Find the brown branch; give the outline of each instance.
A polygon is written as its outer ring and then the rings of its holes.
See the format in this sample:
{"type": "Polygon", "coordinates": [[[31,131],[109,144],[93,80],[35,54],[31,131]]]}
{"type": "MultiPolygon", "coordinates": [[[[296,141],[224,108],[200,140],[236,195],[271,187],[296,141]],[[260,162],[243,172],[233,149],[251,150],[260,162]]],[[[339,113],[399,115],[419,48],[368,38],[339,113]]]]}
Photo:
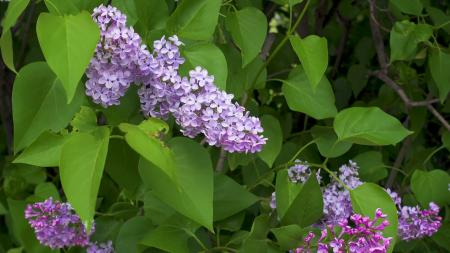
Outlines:
{"type": "Polygon", "coordinates": [[[385,52],[384,44],[382,35],[378,25],[379,25],[377,21],[376,20],[376,0],[369,0],[370,12],[370,24],[371,28],[372,36],[375,46],[379,63],[383,72],[387,72],[388,66],[388,59],[385,52]]]}
{"type": "Polygon", "coordinates": [[[450,132],[450,127],[449,123],[445,119],[431,104],[428,104],[427,107],[430,112],[436,117],[447,130],[448,131],[450,132]]]}
{"type": "MultiPolygon", "coordinates": [[[[411,137],[407,137],[404,141],[397,157],[393,165],[394,169],[391,170],[388,179],[386,183],[386,188],[390,188],[392,187],[396,177],[398,173],[398,169],[400,169],[401,165],[403,162],[405,158],[406,154],[410,147],[412,143],[412,139],[411,137]]],[[[404,126],[407,127],[409,122],[408,118],[404,123],[404,126]]]]}
{"type": "Polygon", "coordinates": [[[223,148],[220,151],[219,159],[218,159],[215,170],[218,172],[221,172],[223,169],[227,153],[223,148]]]}

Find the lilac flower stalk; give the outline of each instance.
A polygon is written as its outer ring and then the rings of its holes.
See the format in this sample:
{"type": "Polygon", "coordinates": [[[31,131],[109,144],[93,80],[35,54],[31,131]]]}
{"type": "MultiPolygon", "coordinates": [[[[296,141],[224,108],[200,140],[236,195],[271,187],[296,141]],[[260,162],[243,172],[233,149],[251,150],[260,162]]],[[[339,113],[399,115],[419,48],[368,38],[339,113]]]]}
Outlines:
{"type": "Polygon", "coordinates": [[[290,252],[301,253],[312,252],[327,253],[331,250],[335,252],[365,253],[369,252],[378,253],[385,253],[388,249],[392,238],[383,236],[382,232],[389,223],[386,219],[386,215],[382,213],[380,209],[377,209],[373,220],[368,217],[362,216],[358,214],[353,214],[349,219],[353,222],[350,224],[347,219],[343,219],[335,226],[329,225],[321,231],[321,236],[317,241],[317,245],[312,245],[311,241],[316,236],[310,231],[305,238],[301,246],[290,252]],[[337,235],[335,231],[339,231],[341,232],[337,235]]]}
{"type": "MultiPolygon", "coordinates": [[[[36,237],[40,242],[42,244],[54,249],[77,246],[85,246],[89,244],[89,238],[90,234],[88,234],[78,215],[76,215],[72,207],[67,203],[61,203],[50,198],[42,202],[38,202],[27,206],[25,212],[25,217],[35,232],[36,237]]],[[[91,234],[94,230],[94,226],[91,231],[91,234]]]]}
{"type": "Polygon", "coordinates": [[[94,9],[92,16],[94,20],[98,25],[100,29],[101,37],[87,71],[86,72],[88,79],[86,83],[86,94],[91,97],[95,103],[100,104],[104,107],[119,104],[119,100],[125,93],[132,82],[138,81],[141,76],[150,73],[147,68],[150,55],[138,34],[134,32],[133,27],[126,27],[126,16],[120,12],[117,8],[110,6],[105,6],[101,5],[94,9]]]}

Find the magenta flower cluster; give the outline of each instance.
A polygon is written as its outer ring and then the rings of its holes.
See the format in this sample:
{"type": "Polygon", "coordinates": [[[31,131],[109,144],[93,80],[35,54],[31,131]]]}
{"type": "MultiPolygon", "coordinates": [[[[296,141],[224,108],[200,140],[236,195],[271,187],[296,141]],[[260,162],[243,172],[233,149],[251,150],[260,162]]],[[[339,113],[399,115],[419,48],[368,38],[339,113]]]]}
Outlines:
{"type": "MultiPolygon", "coordinates": [[[[77,216],[69,203],[61,203],[50,198],[42,202],[38,202],[27,206],[25,213],[25,217],[35,232],[36,237],[42,245],[45,245],[53,249],[77,246],[87,246],[89,243],[89,235],[86,231],[78,215],[77,216]]],[[[95,230],[93,226],[91,233],[95,230]]]]}
{"type": "Polygon", "coordinates": [[[351,223],[346,219],[341,220],[337,225],[327,225],[321,232],[321,236],[314,245],[311,240],[316,236],[313,232],[309,232],[305,238],[301,246],[290,252],[297,253],[309,253],[313,252],[322,253],[335,252],[366,253],[385,253],[388,249],[392,238],[383,236],[382,232],[389,223],[386,219],[386,215],[379,209],[377,209],[373,220],[368,217],[362,216],[358,214],[353,214],[350,218],[351,223]]]}
{"type": "Polygon", "coordinates": [[[44,201],[28,205],[25,210],[25,217],[30,225],[34,230],[36,237],[40,242],[40,243],[53,249],[67,248],[76,246],[87,247],[87,253],[115,253],[111,242],[103,243],[99,244],[90,242],[90,237],[95,231],[95,223],[92,227],[91,230],[88,234],[81,220],[69,203],[62,203],[58,201],[54,201],[51,197],[44,201]]]}
{"type": "Polygon", "coordinates": [[[267,141],[261,134],[263,130],[259,119],[250,115],[243,107],[232,101],[234,96],[218,89],[214,82],[214,76],[209,75],[206,69],[198,67],[190,71],[188,77],[182,77],[179,73],[179,67],[186,60],[181,56],[179,48],[182,44],[175,36],[153,42],[154,51],[152,55],[142,43],[141,38],[130,28],[126,26],[126,17],[114,7],[101,5],[94,10],[93,17],[101,29],[101,40],[87,72],[86,94],[92,97],[94,102],[106,107],[119,104],[119,100],[133,82],[143,84],[138,92],[140,99],[142,112],[146,116],[166,119],[172,114],[184,135],[193,138],[200,134],[204,134],[206,142],[210,145],[220,147],[229,152],[258,152],[267,141]]]}

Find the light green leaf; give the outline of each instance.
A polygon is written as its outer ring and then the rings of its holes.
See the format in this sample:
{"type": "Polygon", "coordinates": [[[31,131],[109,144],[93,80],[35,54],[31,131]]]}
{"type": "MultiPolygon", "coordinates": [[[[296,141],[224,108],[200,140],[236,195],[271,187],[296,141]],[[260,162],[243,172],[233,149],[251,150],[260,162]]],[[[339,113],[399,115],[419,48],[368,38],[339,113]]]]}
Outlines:
{"type": "Polygon", "coordinates": [[[175,161],[175,157],[173,153],[170,149],[166,147],[164,143],[156,137],[154,133],[149,133],[145,131],[139,126],[133,125],[127,123],[123,123],[118,126],[125,133],[125,139],[132,149],[133,149],[143,157],[149,161],[162,170],[165,174],[171,178],[175,178],[175,168],[176,166],[175,161]]]}
{"type": "Polygon", "coordinates": [[[93,54],[100,37],[99,29],[88,12],[83,11],[79,14],[66,16],[57,16],[46,13],[41,13],[37,21],[36,30],[40,46],[46,60],[50,67],[55,73],[61,81],[66,92],[67,102],[70,103],[75,95],[79,82],[87,67],[93,54]]]}
{"type": "Polygon", "coordinates": [[[391,31],[390,36],[390,49],[391,47],[390,61],[393,62],[396,60],[408,60],[413,57],[414,57],[419,43],[427,41],[432,35],[432,27],[427,24],[414,24],[409,21],[405,20],[400,22],[396,22],[391,31]]]}
{"type": "Polygon", "coordinates": [[[259,53],[263,45],[267,33],[268,25],[266,16],[259,9],[252,7],[248,7],[229,14],[226,19],[226,25],[232,36],[233,40],[240,49],[242,58],[242,66],[244,67],[252,61],[259,53]]]}
{"type": "Polygon", "coordinates": [[[176,34],[182,38],[194,40],[206,40],[210,39],[214,32],[218,21],[220,7],[222,2],[221,0],[183,0],[169,18],[167,25],[171,34],[176,34]]]}
{"type": "Polygon", "coordinates": [[[339,141],[333,129],[328,127],[314,126],[311,130],[317,146],[321,155],[328,158],[333,158],[338,157],[344,154],[352,147],[352,143],[344,141],[339,141]]]}
{"type": "Polygon", "coordinates": [[[384,189],[377,185],[372,183],[364,183],[350,192],[351,199],[353,210],[356,212],[369,217],[374,218],[376,209],[381,208],[382,212],[387,215],[387,218],[389,222],[389,226],[386,227],[383,232],[383,236],[388,237],[392,237],[391,245],[388,252],[392,252],[394,246],[397,239],[397,226],[398,224],[397,209],[394,203],[388,193],[384,189]]]}
{"type": "Polygon", "coordinates": [[[80,10],[77,6],[74,0],[69,1],[65,0],[44,0],[44,2],[49,12],[55,15],[76,14],[81,11],[80,10]]]}
{"type": "Polygon", "coordinates": [[[122,225],[115,241],[115,251],[118,253],[137,253],[141,252],[139,245],[139,243],[145,235],[149,233],[153,229],[154,225],[152,224],[152,220],[147,217],[143,216],[137,216],[128,220],[122,225]]]}
{"type": "Polygon", "coordinates": [[[224,175],[216,175],[214,181],[214,219],[215,221],[224,219],[233,215],[243,210],[258,201],[258,197],[249,192],[242,186],[237,183],[232,179],[224,175]]]}
{"type": "Polygon", "coordinates": [[[310,35],[302,39],[297,36],[291,36],[290,40],[292,47],[296,53],[308,78],[310,84],[313,90],[317,88],[322,79],[324,79],[324,75],[328,65],[328,49],[327,42],[326,38],[321,37],[314,35],[310,35]]]}
{"type": "Polygon", "coordinates": [[[270,115],[266,114],[261,119],[262,126],[264,130],[264,137],[268,138],[267,143],[264,145],[262,150],[257,155],[271,168],[274,162],[281,150],[283,138],[283,135],[280,123],[279,123],[278,119],[270,115]]]}
{"type": "MultiPolygon", "coordinates": [[[[166,2],[159,0],[133,0],[136,8],[136,12],[138,20],[135,26],[137,30],[143,34],[147,33],[152,30],[156,29],[160,29],[164,28],[169,15],[169,10],[166,2]]],[[[123,1],[126,2],[133,2],[131,1],[123,1]]]]}
{"type": "Polygon", "coordinates": [[[193,220],[212,231],[213,213],[213,173],[212,164],[209,155],[201,145],[187,138],[175,138],[168,141],[175,158],[175,170],[172,178],[167,175],[167,173],[143,159],[139,161],[139,171],[143,181],[154,190],[155,195],[168,205],[187,217],[193,220]]]}
{"type": "Polygon", "coordinates": [[[358,170],[360,178],[364,181],[371,182],[377,182],[382,179],[387,178],[388,172],[382,159],[382,154],[377,151],[369,151],[359,154],[351,160],[358,164],[359,170],[358,170]]]}
{"type": "Polygon", "coordinates": [[[118,9],[127,16],[127,25],[129,26],[133,26],[137,23],[139,18],[138,19],[137,13],[136,4],[134,0],[112,0],[112,5],[118,9]]]}
{"type": "Polygon", "coordinates": [[[329,82],[325,77],[319,82],[315,90],[313,88],[310,84],[306,75],[302,68],[298,65],[290,74],[288,80],[284,81],[282,88],[283,93],[291,110],[302,112],[316,119],[323,119],[333,117],[336,115],[337,111],[335,104],[335,99],[333,91],[329,82]]]}
{"type": "Polygon", "coordinates": [[[73,116],[80,107],[83,98],[82,89],[78,89],[74,100],[69,104],[66,103],[64,88],[45,62],[36,62],[25,66],[19,72],[14,82],[12,99],[13,101],[14,139],[14,149],[16,153],[33,142],[38,137],[47,130],[58,131],[65,127],[69,123],[73,116]],[[39,89],[35,89],[38,85],[39,89]]]}
{"type": "Polygon", "coordinates": [[[34,195],[37,199],[36,202],[40,201],[44,201],[50,197],[52,197],[54,201],[55,200],[61,201],[60,196],[58,190],[54,184],[50,182],[44,182],[39,184],[38,184],[35,189],[34,195]]]}
{"type": "Polygon", "coordinates": [[[323,215],[323,202],[321,190],[314,173],[312,173],[308,180],[303,184],[296,184],[291,182],[288,176],[287,170],[282,170],[277,174],[276,185],[276,202],[278,214],[283,224],[297,224],[301,227],[305,227],[314,223],[323,215]]]}
{"type": "Polygon", "coordinates": [[[397,119],[386,113],[377,107],[352,107],[339,112],[336,116],[334,122],[334,129],[340,141],[346,141],[364,145],[393,145],[399,142],[412,133],[412,132],[404,128],[402,124],[397,119]]]}
{"type": "Polygon", "coordinates": [[[55,134],[48,132],[44,132],[41,136],[20,154],[13,162],[16,163],[23,163],[43,167],[55,167],[59,166],[59,162],[61,149],[67,137],[55,134]]]}
{"type": "Polygon", "coordinates": [[[226,90],[227,74],[228,76],[227,62],[221,50],[212,43],[203,43],[199,44],[193,44],[195,45],[185,47],[183,51],[183,55],[185,56],[189,69],[193,69],[198,66],[199,66],[207,70],[209,75],[213,75],[215,84],[222,90],[226,90]]]}
{"type": "Polygon", "coordinates": [[[6,11],[2,21],[1,23],[2,27],[2,34],[4,34],[9,31],[12,26],[17,22],[17,20],[22,13],[26,8],[30,1],[31,0],[10,0],[6,11]]]}
{"type": "Polygon", "coordinates": [[[440,101],[444,102],[450,90],[450,54],[445,53],[440,50],[431,50],[428,63],[429,69],[431,73],[433,79],[439,89],[439,93],[440,101]]]}
{"type": "Polygon", "coordinates": [[[424,207],[428,207],[430,202],[434,202],[440,206],[444,206],[450,203],[450,191],[448,191],[448,186],[450,183],[450,177],[447,172],[441,170],[437,170],[428,171],[416,170],[413,174],[411,180],[411,188],[413,192],[420,204],[424,207]]]}
{"type": "Polygon", "coordinates": [[[94,131],[97,127],[97,117],[95,111],[93,110],[89,107],[85,106],[81,106],[81,110],[77,113],[75,115],[72,121],[71,122],[72,128],[73,126],[74,131],[87,132],[94,131]]]}
{"type": "Polygon", "coordinates": [[[102,176],[108,149],[109,138],[110,130],[106,127],[102,127],[92,133],[78,133],[71,137],[63,146],[61,151],[60,166],[60,173],[61,183],[68,200],[85,224],[88,224],[88,229],[92,225],[96,204],[97,196],[102,176]]]}
{"type": "Polygon", "coordinates": [[[389,0],[390,3],[401,11],[407,14],[409,14],[419,16],[421,15],[423,7],[422,2],[419,0],[389,0]]]}
{"type": "Polygon", "coordinates": [[[5,30],[0,38],[0,48],[4,64],[12,71],[17,74],[17,72],[14,65],[13,46],[12,36],[10,30],[5,30]]]}

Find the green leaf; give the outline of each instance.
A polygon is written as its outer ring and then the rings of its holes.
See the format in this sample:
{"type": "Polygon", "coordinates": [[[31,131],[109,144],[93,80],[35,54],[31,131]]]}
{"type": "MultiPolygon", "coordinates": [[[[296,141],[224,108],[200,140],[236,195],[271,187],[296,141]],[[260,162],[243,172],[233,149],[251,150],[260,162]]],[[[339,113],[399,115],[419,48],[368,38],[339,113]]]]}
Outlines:
{"type": "Polygon", "coordinates": [[[270,220],[268,215],[260,215],[254,219],[254,221],[250,232],[243,242],[241,247],[238,252],[246,253],[247,252],[256,252],[260,253],[267,252],[267,235],[269,231],[270,225],[270,220]]]}
{"type": "Polygon", "coordinates": [[[44,132],[41,136],[20,154],[13,162],[16,163],[23,163],[43,167],[55,167],[59,166],[59,162],[61,149],[67,137],[55,134],[48,132],[44,132]]]}
{"type": "Polygon", "coordinates": [[[450,152],[450,132],[447,131],[443,133],[441,139],[442,142],[444,147],[446,147],[450,152]]]}
{"type": "Polygon", "coordinates": [[[405,20],[400,22],[396,22],[392,29],[390,33],[390,49],[391,47],[390,61],[393,62],[396,60],[408,60],[413,57],[414,57],[419,43],[427,41],[431,36],[433,31],[431,26],[427,24],[414,24],[409,21],[405,20]]]}
{"type": "Polygon", "coordinates": [[[139,170],[142,180],[154,190],[155,195],[168,205],[187,217],[212,230],[213,214],[213,173],[212,164],[209,156],[205,149],[199,144],[187,138],[174,138],[169,141],[169,145],[172,149],[176,164],[172,179],[167,173],[143,159],[139,161],[139,170]]]}
{"type": "Polygon", "coordinates": [[[115,242],[115,251],[118,253],[137,253],[141,252],[138,245],[142,238],[153,229],[153,225],[151,220],[144,216],[137,216],[128,220],[124,223],[120,229],[115,242]]]}
{"type": "Polygon", "coordinates": [[[176,164],[175,163],[175,157],[173,153],[170,149],[166,147],[164,143],[157,138],[154,134],[148,133],[139,126],[133,125],[127,123],[123,123],[118,126],[125,134],[125,140],[130,146],[134,150],[143,157],[162,170],[165,174],[171,178],[175,177],[176,164]]]}
{"type": "Polygon", "coordinates": [[[0,215],[4,215],[8,213],[7,209],[6,209],[2,203],[0,201],[0,215]]]}
{"type": "Polygon", "coordinates": [[[229,14],[226,19],[226,25],[232,36],[233,40],[240,49],[242,58],[242,66],[244,67],[252,61],[259,53],[264,43],[268,27],[267,18],[261,11],[253,7],[248,7],[229,14]]]}
{"type": "Polygon", "coordinates": [[[69,123],[73,116],[80,107],[83,98],[82,89],[78,90],[74,100],[69,104],[66,103],[63,86],[45,62],[36,62],[25,66],[19,72],[14,82],[12,99],[13,101],[14,139],[14,149],[16,153],[33,142],[38,137],[47,130],[58,131],[65,127],[69,123]]]}
{"type": "Polygon", "coordinates": [[[450,251],[450,223],[446,222],[448,223],[444,223],[439,229],[431,238],[434,242],[435,242],[440,246],[444,248],[448,251],[450,251]]]}
{"type": "Polygon", "coordinates": [[[36,30],[40,46],[47,62],[51,68],[61,81],[66,92],[67,102],[71,102],[75,94],[78,84],[88,65],[93,54],[100,37],[99,29],[88,12],[83,11],[79,14],[66,16],[57,16],[46,13],[41,13],[37,21],[36,30]]]}
{"type": "Polygon", "coordinates": [[[387,215],[387,218],[389,222],[389,226],[384,229],[383,234],[386,237],[392,237],[391,245],[389,249],[391,253],[397,239],[397,228],[398,222],[397,213],[397,209],[394,203],[388,193],[384,189],[377,185],[372,183],[364,183],[350,192],[351,199],[353,210],[356,212],[369,217],[374,218],[376,209],[381,208],[382,212],[387,215]]]}
{"type": "Polygon", "coordinates": [[[359,154],[351,160],[358,164],[359,170],[358,170],[360,178],[364,181],[372,182],[376,182],[387,177],[388,173],[386,166],[383,162],[381,153],[377,151],[370,151],[359,154]]]}
{"type": "Polygon", "coordinates": [[[8,6],[8,7],[4,15],[3,19],[1,23],[2,27],[2,35],[9,31],[12,26],[17,22],[17,20],[29,4],[30,0],[10,0],[8,6]]]}
{"type": "Polygon", "coordinates": [[[105,170],[118,185],[128,191],[132,194],[136,193],[140,184],[140,177],[138,171],[138,167],[139,155],[135,152],[122,140],[115,139],[111,139],[110,141],[107,159],[106,161],[105,170]]]}
{"type": "Polygon", "coordinates": [[[439,97],[441,102],[444,102],[450,90],[450,54],[445,53],[440,50],[431,50],[428,63],[429,69],[431,73],[433,79],[437,86],[439,90],[439,97]]]}
{"type": "Polygon", "coordinates": [[[291,225],[289,225],[271,229],[275,236],[279,245],[280,245],[283,250],[288,250],[296,248],[301,244],[304,232],[302,228],[299,226],[295,224],[291,225]]]}
{"type": "Polygon", "coordinates": [[[127,25],[130,26],[134,26],[137,22],[139,18],[138,17],[136,5],[134,0],[112,0],[112,6],[116,7],[118,9],[126,15],[127,19],[127,25]]]}
{"type": "Polygon", "coordinates": [[[14,65],[13,46],[12,36],[10,30],[6,30],[2,35],[0,38],[0,48],[4,64],[12,71],[16,74],[17,72],[14,65]]]}
{"type": "Polygon", "coordinates": [[[377,107],[353,107],[340,111],[336,116],[334,122],[334,129],[340,141],[347,141],[363,145],[392,145],[399,142],[412,133],[412,132],[404,128],[402,124],[397,119],[386,113],[377,107]]]}
{"type": "Polygon", "coordinates": [[[291,182],[288,176],[287,170],[282,170],[277,174],[276,185],[276,202],[278,214],[283,224],[297,224],[301,227],[305,227],[314,223],[322,216],[323,210],[323,202],[321,189],[314,173],[312,173],[308,180],[303,184],[295,184],[291,182]]]}
{"type": "Polygon", "coordinates": [[[350,82],[354,96],[357,97],[360,93],[366,86],[368,79],[368,74],[369,74],[367,69],[364,65],[360,64],[354,64],[356,65],[351,65],[348,71],[347,76],[347,80],[350,82]]]}
{"type": "Polygon", "coordinates": [[[328,127],[314,126],[311,130],[317,146],[321,155],[328,158],[333,158],[338,157],[344,154],[352,147],[352,143],[344,141],[339,141],[333,129],[328,127]]]}
{"type": "Polygon", "coordinates": [[[290,37],[290,41],[292,46],[300,61],[312,88],[312,90],[316,90],[320,82],[324,79],[324,75],[328,65],[328,49],[327,42],[326,38],[315,35],[310,35],[302,39],[296,35],[290,37]]]}
{"type": "Polygon", "coordinates": [[[242,186],[237,183],[232,179],[224,175],[216,175],[214,181],[214,219],[215,221],[224,219],[233,215],[243,210],[258,201],[258,197],[249,192],[242,186]]]}
{"type": "Polygon", "coordinates": [[[8,206],[10,217],[11,225],[10,230],[14,236],[24,248],[27,253],[47,253],[54,252],[49,248],[41,245],[36,238],[34,232],[23,215],[26,207],[26,201],[8,199],[8,206]]]}
{"type": "Polygon", "coordinates": [[[228,76],[227,62],[224,55],[220,49],[211,43],[202,43],[200,44],[195,44],[184,48],[183,53],[190,68],[190,69],[194,69],[195,67],[200,66],[208,71],[209,75],[213,75],[215,84],[222,90],[226,90],[227,74],[228,76]]]}
{"type": "Polygon", "coordinates": [[[419,16],[421,15],[423,7],[422,2],[419,0],[389,0],[389,2],[401,11],[407,14],[409,14],[419,16]]]}
{"type": "Polygon", "coordinates": [[[206,40],[210,39],[214,32],[218,21],[220,7],[222,2],[221,0],[183,0],[169,18],[167,25],[171,33],[176,34],[182,38],[194,40],[206,40]]]}
{"type": "Polygon", "coordinates": [[[60,196],[58,190],[54,184],[50,182],[45,182],[38,184],[35,189],[34,195],[37,199],[36,202],[44,201],[50,197],[52,197],[54,201],[55,200],[61,201],[60,196]]]}
{"type": "Polygon", "coordinates": [[[313,88],[310,84],[306,75],[302,68],[299,66],[291,71],[288,79],[283,82],[282,90],[290,109],[295,111],[302,112],[316,119],[323,119],[333,117],[336,115],[337,111],[335,104],[335,99],[333,91],[329,82],[325,77],[319,82],[315,90],[313,88]]]}
{"type": "MultiPolygon", "coordinates": [[[[169,16],[169,10],[166,2],[159,0],[134,0],[136,10],[137,18],[137,22],[135,26],[138,31],[144,32],[148,32],[155,29],[161,29],[165,27],[165,24],[169,16]]],[[[132,1],[123,1],[126,2],[134,2],[132,1]]]]}
{"type": "Polygon", "coordinates": [[[44,0],[44,2],[49,12],[55,15],[73,14],[77,14],[80,10],[77,6],[75,2],[76,1],[56,0],[44,0]]]}
{"type": "Polygon", "coordinates": [[[448,186],[450,183],[450,177],[446,171],[440,170],[424,171],[420,170],[416,170],[413,174],[411,180],[411,188],[413,192],[420,204],[424,207],[428,207],[430,202],[434,202],[440,206],[444,206],[450,203],[450,191],[448,191],[448,186]]]}
{"type": "Polygon", "coordinates": [[[74,131],[85,132],[89,132],[95,130],[97,127],[97,117],[95,111],[93,110],[89,107],[85,106],[81,106],[81,110],[77,113],[75,115],[71,123],[72,126],[74,131]]]}
{"type": "Polygon", "coordinates": [[[257,155],[271,168],[274,162],[281,150],[283,138],[283,135],[280,123],[279,123],[278,119],[270,115],[266,114],[261,119],[262,126],[264,130],[264,137],[268,138],[267,143],[264,145],[262,150],[257,155]]]}
{"type": "Polygon", "coordinates": [[[88,228],[92,225],[96,204],[97,196],[107,155],[110,130],[104,126],[92,133],[78,133],[71,137],[63,146],[61,151],[60,166],[60,173],[61,183],[68,200],[82,220],[88,224],[88,228]]]}

